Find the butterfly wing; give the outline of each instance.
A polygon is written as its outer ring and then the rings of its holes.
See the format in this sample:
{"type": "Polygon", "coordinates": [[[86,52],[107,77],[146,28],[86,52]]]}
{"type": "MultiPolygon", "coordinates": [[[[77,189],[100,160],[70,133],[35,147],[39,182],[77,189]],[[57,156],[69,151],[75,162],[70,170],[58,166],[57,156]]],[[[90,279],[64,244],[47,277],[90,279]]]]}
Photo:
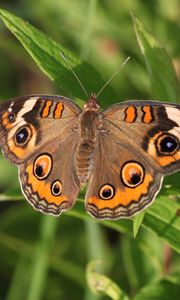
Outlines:
{"type": "Polygon", "coordinates": [[[5,156],[11,161],[19,166],[20,180],[23,193],[29,202],[37,209],[46,213],[51,213],[58,216],[63,210],[70,208],[73,204],[79,191],[79,184],[74,165],[74,154],[77,146],[78,136],[78,117],[81,112],[80,108],[67,98],[56,96],[35,95],[31,96],[16,98],[4,103],[0,107],[0,143],[5,156]]]}
{"type": "Polygon", "coordinates": [[[180,169],[180,105],[176,104],[170,104],[161,102],[145,101],[132,101],[128,102],[124,102],[123,104],[115,105],[106,110],[104,110],[103,115],[112,125],[120,130],[123,135],[133,142],[133,145],[137,145],[144,150],[144,152],[151,156],[160,169],[162,173],[166,174],[174,172],[180,169]]]}
{"type": "Polygon", "coordinates": [[[176,171],[180,168],[179,129],[179,106],[150,102],[142,102],[138,101],[115,105],[102,112],[102,129],[99,133],[98,144],[94,157],[94,168],[90,180],[88,189],[86,195],[86,208],[89,213],[96,218],[101,219],[115,219],[131,217],[152,203],[161,187],[163,174],[176,171]]]}

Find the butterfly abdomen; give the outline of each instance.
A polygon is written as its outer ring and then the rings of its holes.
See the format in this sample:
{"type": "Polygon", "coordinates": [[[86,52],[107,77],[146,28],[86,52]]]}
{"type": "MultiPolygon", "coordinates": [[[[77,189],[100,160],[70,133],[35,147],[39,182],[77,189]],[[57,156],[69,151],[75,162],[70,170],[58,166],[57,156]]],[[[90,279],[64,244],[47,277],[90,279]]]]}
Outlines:
{"type": "Polygon", "coordinates": [[[77,175],[79,179],[81,185],[85,184],[88,180],[93,168],[93,156],[96,143],[97,135],[97,131],[96,129],[98,114],[97,112],[90,110],[88,110],[84,112],[83,113],[80,120],[81,127],[80,128],[80,133],[81,139],[78,145],[76,155],[76,167],[77,175]]]}
{"type": "Polygon", "coordinates": [[[91,172],[93,167],[92,162],[93,153],[95,145],[93,142],[94,141],[86,140],[82,140],[78,146],[77,150],[76,161],[76,167],[77,175],[79,179],[81,185],[85,184],[88,181],[90,173],[91,172]]]}

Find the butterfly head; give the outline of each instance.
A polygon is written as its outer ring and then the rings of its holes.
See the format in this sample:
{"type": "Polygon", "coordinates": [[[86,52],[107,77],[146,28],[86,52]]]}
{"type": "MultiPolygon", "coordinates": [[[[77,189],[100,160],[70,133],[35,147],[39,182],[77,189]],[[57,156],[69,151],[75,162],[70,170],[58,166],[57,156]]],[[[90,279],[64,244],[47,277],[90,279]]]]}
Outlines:
{"type": "Polygon", "coordinates": [[[98,102],[96,94],[91,94],[89,98],[85,104],[84,105],[84,109],[85,111],[90,110],[98,111],[100,107],[100,106],[98,102]]]}

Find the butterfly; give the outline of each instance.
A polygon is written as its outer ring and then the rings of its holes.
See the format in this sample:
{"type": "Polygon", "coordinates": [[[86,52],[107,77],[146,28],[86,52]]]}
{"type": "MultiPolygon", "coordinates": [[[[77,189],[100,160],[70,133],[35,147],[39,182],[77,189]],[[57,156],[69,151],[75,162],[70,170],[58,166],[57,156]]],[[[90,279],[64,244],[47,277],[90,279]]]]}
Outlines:
{"type": "Polygon", "coordinates": [[[88,184],[85,200],[85,206],[88,213],[98,219],[111,219],[130,218],[152,204],[161,187],[164,175],[180,170],[180,105],[160,102],[146,101],[129,101],[115,104],[106,109],[101,111],[96,95],[91,94],[82,111],[72,100],[62,96],[40,95],[34,95],[15,98],[0,104],[0,142],[4,155],[12,162],[18,166],[22,192],[30,204],[36,209],[44,213],[51,214],[56,216],[69,209],[73,206],[80,190],[84,185],[88,184]]]}

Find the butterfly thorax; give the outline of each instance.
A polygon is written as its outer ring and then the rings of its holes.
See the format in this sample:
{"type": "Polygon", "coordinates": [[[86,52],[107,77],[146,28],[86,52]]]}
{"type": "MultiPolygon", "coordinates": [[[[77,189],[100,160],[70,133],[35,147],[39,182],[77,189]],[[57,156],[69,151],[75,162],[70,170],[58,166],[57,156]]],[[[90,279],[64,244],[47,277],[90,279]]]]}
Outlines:
{"type": "Polygon", "coordinates": [[[84,110],[80,116],[80,136],[81,138],[77,148],[76,159],[76,168],[78,177],[81,185],[84,185],[88,180],[93,169],[93,156],[96,145],[97,138],[98,134],[98,132],[97,128],[99,127],[101,120],[101,116],[99,112],[99,105],[98,103],[95,95],[91,95],[91,96],[88,100],[84,106],[84,110]]]}

